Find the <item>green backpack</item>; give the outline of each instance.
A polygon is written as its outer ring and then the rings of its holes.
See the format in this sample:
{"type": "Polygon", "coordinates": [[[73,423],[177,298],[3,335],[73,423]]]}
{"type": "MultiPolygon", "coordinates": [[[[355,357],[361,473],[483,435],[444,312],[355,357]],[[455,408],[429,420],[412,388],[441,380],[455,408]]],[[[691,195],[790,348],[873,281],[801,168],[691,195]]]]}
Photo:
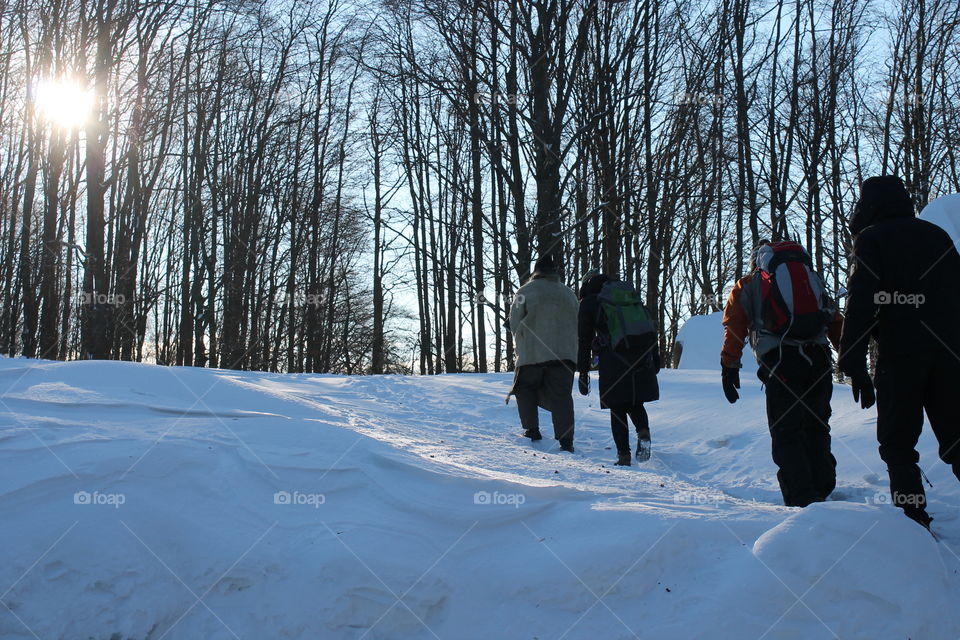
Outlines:
{"type": "Polygon", "coordinates": [[[648,347],[655,334],[655,327],[635,288],[625,282],[615,281],[608,281],[602,288],[598,296],[601,309],[606,318],[611,348],[648,347]]]}

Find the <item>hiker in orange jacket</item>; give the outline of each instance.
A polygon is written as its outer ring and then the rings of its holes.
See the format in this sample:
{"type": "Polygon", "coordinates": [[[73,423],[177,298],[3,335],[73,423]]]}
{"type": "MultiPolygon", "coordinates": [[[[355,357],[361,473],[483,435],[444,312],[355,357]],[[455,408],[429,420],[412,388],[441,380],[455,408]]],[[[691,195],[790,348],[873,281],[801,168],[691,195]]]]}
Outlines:
{"type": "Polygon", "coordinates": [[[724,338],[721,355],[723,389],[728,402],[735,403],[739,398],[741,358],[745,344],[748,339],[759,364],[758,376],[766,387],[767,416],[772,442],[772,456],[779,469],[777,475],[785,505],[802,507],[826,499],[836,486],[836,460],[832,454],[829,422],[833,387],[831,343],[837,348],[844,320],[826,293],[821,278],[813,271],[809,257],[799,244],[790,242],[776,243],[763,242],[754,253],[752,273],[740,279],[731,292],[724,311],[724,338]]]}

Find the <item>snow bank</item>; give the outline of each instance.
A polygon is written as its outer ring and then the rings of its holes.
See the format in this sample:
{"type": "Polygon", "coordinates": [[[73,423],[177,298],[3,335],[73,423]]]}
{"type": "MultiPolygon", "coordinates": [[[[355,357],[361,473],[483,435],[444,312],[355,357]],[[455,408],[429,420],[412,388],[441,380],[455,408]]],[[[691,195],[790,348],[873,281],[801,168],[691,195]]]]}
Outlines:
{"type": "Polygon", "coordinates": [[[934,539],[891,506],[879,508],[854,503],[823,503],[800,511],[760,537],[753,546],[753,553],[782,583],[780,590],[758,589],[755,598],[768,600],[771,611],[783,611],[783,618],[778,626],[778,637],[803,637],[812,612],[821,619],[820,637],[938,638],[944,629],[956,629],[955,606],[949,591],[949,577],[934,539]],[[875,626],[880,619],[886,622],[873,634],[865,634],[865,630],[875,626]]]}
{"type": "MultiPolygon", "coordinates": [[[[693,316],[687,320],[677,334],[676,343],[682,346],[682,352],[678,369],[702,369],[719,370],[720,364],[720,354],[723,343],[724,329],[722,323],[723,316],[722,312],[715,312],[709,315],[693,316]]],[[[745,371],[756,371],[757,367],[756,361],[748,344],[744,350],[742,362],[745,371]]]]}
{"type": "Polygon", "coordinates": [[[799,510],[780,507],[758,381],[746,379],[739,404],[726,405],[714,371],[664,371],[661,402],[649,405],[655,457],[644,467],[613,468],[608,415],[597,407],[597,396],[577,397],[577,454],[560,454],[550,439],[533,445],[518,436],[515,408],[502,405],[510,374],[356,378],[231,372],[107,362],[50,363],[0,358],[0,617],[0,638],[122,639],[339,638],[725,638],[954,637],[950,603],[957,602],[960,488],[944,465],[936,463],[936,443],[925,433],[920,449],[934,484],[930,507],[945,538],[941,545],[886,506],[873,505],[886,490],[869,414],[858,411],[846,393],[835,395],[835,451],[841,468],[839,497],[849,501],[799,510]]]}
{"type": "MultiPolygon", "coordinates": [[[[754,541],[738,524],[730,523],[726,528],[727,538],[741,543],[739,550],[721,546],[703,567],[691,567],[687,579],[697,576],[698,582],[673,584],[672,591],[679,605],[676,617],[649,635],[655,638],[838,638],[947,638],[956,628],[951,582],[957,580],[945,566],[933,537],[889,507],[879,508],[857,503],[825,503],[798,510],[754,541]]],[[[705,545],[725,541],[720,531],[700,533],[705,545]]]]}
{"type": "Polygon", "coordinates": [[[954,240],[960,251],[960,194],[949,194],[929,202],[920,214],[920,218],[936,224],[946,230],[954,240]]]}

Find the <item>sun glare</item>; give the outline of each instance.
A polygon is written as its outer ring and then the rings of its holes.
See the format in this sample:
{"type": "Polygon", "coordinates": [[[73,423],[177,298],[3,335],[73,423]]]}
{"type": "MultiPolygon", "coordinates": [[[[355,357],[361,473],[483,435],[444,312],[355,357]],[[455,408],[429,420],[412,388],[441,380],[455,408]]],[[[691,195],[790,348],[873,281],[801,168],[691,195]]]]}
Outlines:
{"type": "Polygon", "coordinates": [[[35,105],[40,116],[54,125],[66,128],[78,128],[85,125],[91,113],[94,101],[92,92],[86,89],[76,82],[68,80],[44,80],[36,84],[34,97],[35,105]]]}

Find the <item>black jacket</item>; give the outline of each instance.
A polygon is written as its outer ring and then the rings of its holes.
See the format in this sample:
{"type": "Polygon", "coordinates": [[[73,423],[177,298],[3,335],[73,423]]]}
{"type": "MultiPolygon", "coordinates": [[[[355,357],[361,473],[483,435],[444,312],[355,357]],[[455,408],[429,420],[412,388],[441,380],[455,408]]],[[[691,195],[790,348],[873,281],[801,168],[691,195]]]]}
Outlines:
{"type": "Polygon", "coordinates": [[[590,370],[594,340],[598,340],[599,351],[598,384],[602,408],[630,408],[659,399],[659,388],[656,376],[660,366],[656,335],[651,333],[650,344],[626,349],[614,349],[610,346],[609,331],[606,324],[606,318],[600,307],[598,294],[609,278],[600,274],[588,281],[582,289],[578,320],[578,371],[583,372],[590,370]]]}
{"type": "Polygon", "coordinates": [[[839,364],[842,371],[851,375],[865,370],[868,345],[871,334],[877,340],[880,358],[909,356],[915,354],[950,351],[960,357],[960,257],[950,236],[940,227],[914,217],[913,207],[908,202],[893,206],[886,203],[863,208],[860,203],[851,221],[851,231],[857,233],[851,258],[852,273],[849,280],[846,318],[841,339],[839,364]]]}

